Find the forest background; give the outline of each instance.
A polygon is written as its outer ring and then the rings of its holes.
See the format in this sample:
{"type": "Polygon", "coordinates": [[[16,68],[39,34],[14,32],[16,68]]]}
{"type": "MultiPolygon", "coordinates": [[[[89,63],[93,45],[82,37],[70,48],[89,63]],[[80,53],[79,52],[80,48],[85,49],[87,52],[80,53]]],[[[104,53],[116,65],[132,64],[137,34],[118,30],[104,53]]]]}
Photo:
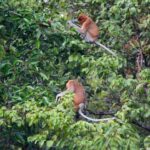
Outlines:
{"type": "MultiPolygon", "coordinates": [[[[54,150],[65,149],[69,150],[78,149],[96,150],[94,149],[109,150],[125,150],[129,149],[134,150],[145,150],[150,148],[150,13],[150,4],[149,0],[85,0],[82,1],[78,0],[52,0],[45,2],[41,0],[0,0],[0,149],[36,149],[44,150],[49,149],[54,150]],[[55,97],[60,91],[65,89],[65,83],[71,79],[78,79],[85,87],[88,99],[88,103],[87,108],[92,112],[112,111],[123,123],[115,121],[95,123],[91,123],[84,120],[76,121],[73,106],[73,94],[66,95],[60,103],[56,105],[55,97]],[[81,13],[88,14],[97,24],[100,30],[100,34],[99,41],[114,51],[118,57],[113,57],[102,49],[91,44],[84,42],[76,32],[68,27],[67,21],[76,17],[81,13]]],[[[96,118],[108,117],[109,116],[94,115],[89,112],[90,116],[96,118]]]]}

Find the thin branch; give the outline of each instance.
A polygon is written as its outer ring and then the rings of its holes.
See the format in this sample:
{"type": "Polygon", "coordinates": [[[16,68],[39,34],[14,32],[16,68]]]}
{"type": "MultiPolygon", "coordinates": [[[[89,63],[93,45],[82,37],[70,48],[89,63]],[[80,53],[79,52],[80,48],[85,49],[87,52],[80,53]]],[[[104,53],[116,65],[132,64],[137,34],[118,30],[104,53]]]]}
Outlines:
{"type": "Polygon", "coordinates": [[[142,128],[150,132],[150,126],[147,126],[147,127],[136,121],[132,121],[132,123],[140,127],[141,128],[142,128]]]}

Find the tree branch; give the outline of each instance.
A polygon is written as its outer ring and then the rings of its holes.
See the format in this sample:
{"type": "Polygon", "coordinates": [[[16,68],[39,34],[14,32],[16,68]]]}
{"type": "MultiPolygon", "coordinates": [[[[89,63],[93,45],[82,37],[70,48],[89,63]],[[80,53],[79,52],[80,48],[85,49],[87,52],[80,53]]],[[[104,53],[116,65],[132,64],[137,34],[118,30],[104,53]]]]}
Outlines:
{"type": "Polygon", "coordinates": [[[141,128],[142,128],[150,132],[150,126],[145,126],[140,123],[137,121],[132,121],[132,123],[140,127],[141,128]]]}

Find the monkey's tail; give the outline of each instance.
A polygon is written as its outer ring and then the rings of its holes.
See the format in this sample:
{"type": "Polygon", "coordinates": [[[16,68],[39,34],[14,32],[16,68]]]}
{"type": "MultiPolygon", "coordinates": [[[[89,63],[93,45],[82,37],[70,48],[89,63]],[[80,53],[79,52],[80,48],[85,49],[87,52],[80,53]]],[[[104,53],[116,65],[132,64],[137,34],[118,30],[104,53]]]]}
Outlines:
{"type": "Polygon", "coordinates": [[[101,47],[106,50],[114,56],[115,56],[117,55],[113,52],[111,51],[113,50],[111,50],[104,45],[97,41],[95,41],[95,44],[101,47]]]}
{"type": "Polygon", "coordinates": [[[83,103],[82,102],[79,106],[79,111],[78,111],[81,116],[89,121],[96,122],[106,122],[111,120],[115,120],[118,118],[114,117],[110,118],[98,119],[91,118],[83,114],[83,112],[82,112],[84,108],[85,104],[83,103]]]}

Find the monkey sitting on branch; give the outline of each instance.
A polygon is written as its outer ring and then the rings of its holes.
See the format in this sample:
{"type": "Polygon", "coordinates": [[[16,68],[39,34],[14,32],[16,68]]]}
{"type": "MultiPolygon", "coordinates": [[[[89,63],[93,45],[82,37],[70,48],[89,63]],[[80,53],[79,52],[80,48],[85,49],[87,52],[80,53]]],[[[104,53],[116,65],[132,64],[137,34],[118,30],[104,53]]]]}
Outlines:
{"type": "Polygon", "coordinates": [[[78,18],[79,19],[69,20],[68,23],[71,27],[75,28],[76,31],[81,34],[81,37],[87,42],[95,43],[97,45],[101,47],[110,53],[114,56],[116,56],[116,54],[111,50],[104,45],[98,42],[97,39],[98,41],[99,31],[98,26],[96,24],[90,17],[84,14],[80,14],[78,18]],[[75,24],[76,22],[80,22],[78,23],[82,26],[81,27],[75,24]]]}
{"type": "Polygon", "coordinates": [[[85,108],[86,102],[86,95],[84,87],[76,80],[69,80],[66,84],[66,89],[67,87],[66,91],[62,92],[58,94],[57,93],[56,100],[57,102],[60,101],[61,97],[65,95],[66,93],[73,92],[74,94],[74,108],[76,112],[84,118],[89,121],[96,122],[106,121],[115,120],[119,120],[115,117],[110,118],[98,119],[91,118],[85,115],[83,112],[85,108]]]}

